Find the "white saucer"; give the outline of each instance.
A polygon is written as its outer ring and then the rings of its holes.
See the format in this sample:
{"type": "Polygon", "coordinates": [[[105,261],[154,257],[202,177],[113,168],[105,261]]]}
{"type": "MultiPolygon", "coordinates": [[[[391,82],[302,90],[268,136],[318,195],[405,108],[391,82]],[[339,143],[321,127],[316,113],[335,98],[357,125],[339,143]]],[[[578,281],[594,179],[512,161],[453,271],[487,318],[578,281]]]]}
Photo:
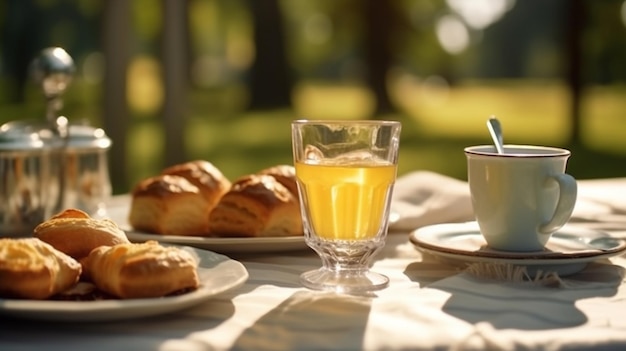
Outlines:
{"type": "Polygon", "coordinates": [[[422,227],[412,232],[409,238],[416,248],[442,259],[455,262],[482,262],[506,264],[528,267],[532,274],[538,270],[555,272],[561,276],[577,273],[586,267],[589,262],[618,255],[626,251],[626,241],[612,237],[607,233],[571,225],[567,225],[552,235],[546,246],[545,250],[534,252],[509,252],[490,249],[481,234],[477,222],[467,222],[465,223],[456,223],[440,224],[422,227]]]}

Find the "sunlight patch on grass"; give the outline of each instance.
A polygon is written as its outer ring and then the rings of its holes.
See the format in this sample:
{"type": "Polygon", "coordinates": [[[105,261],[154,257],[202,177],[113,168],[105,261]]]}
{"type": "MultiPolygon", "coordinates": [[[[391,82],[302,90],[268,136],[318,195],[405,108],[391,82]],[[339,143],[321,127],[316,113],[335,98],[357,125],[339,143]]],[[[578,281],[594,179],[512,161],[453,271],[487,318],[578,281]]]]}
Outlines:
{"type": "Polygon", "coordinates": [[[162,128],[156,123],[142,123],[136,125],[129,129],[128,133],[127,150],[127,167],[130,184],[135,184],[142,179],[154,175],[156,171],[164,167],[161,163],[164,155],[164,134],[162,128]]]}
{"type": "Polygon", "coordinates": [[[290,124],[294,118],[291,110],[281,110],[258,112],[249,112],[234,119],[226,119],[195,118],[188,121],[185,132],[188,142],[187,149],[196,153],[230,146],[241,147],[249,147],[261,145],[265,146],[275,144],[290,143],[290,124]]]}
{"type": "Polygon", "coordinates": [[[252,173],[264,168],[281,163],[291,164],[291,144],[290,123],[294,119],[293,112],[287,109],[281,110],[250,112],[232,119],[195,118],[190,120],[186,128],[187,152],[188,158],[208,160],[220,169],[229,179],[234,179],[242,175],[252,173]]]}
{"type": "Polygon", "coordinates": [[[626,98],[626,86],[619,87],[596,87],[588,89],[585,96],[582,107],[582,115],[586,117],[581,123],[581,137],[590,147],[615,153],[626,154],[626,98]]]}
{"type": "MultiPolygon", "coordinates": [[[[402,175],[416,170],[428,170],[462,179],[466,177],[466,162],[463,150],[467,143],[491,143],[485,122],[490,114],[497,114],[503,125],[506,143],[529,143],[559,146],[569,138],[569,96],[565,87],[557,83],[531,82],[508,82],[470,83],[456,86],[445,92],[426,93],[422,90],[406,89],[397,92],[396,100],[402,112],[383,117],[402,121],[403,127],[398,174],[402,175]]],[[[290,122],[297,118],[354,119],[369,118],[358,101],[364,102],[361,88],[349,86],[328,86],[311,84],[299,98],[321,114],[305,116],[286,108],[268,111],[245,111],[231,116],[232,112],[218,112],[213,102],[209,102],[203,94],[193,95],[200,100],[191,104],[197,108],[185,127],[186,159],[205,159],[216,165],[231,180],[273,165],[282,163],[291,164],[290,122]],[[210,115],[198,111],[211,111],[210,115]],[[340,113],[344,109],[350,113],[340,113]]],[[[585,91],[583,108],[582,135],[586,145],[605,150],[613,150],[617,154],[626,154],[626,107],[625,90],[612,87],[585,91]]],[[[140,122],[129,131],[128,151],[129,155],[128,173],[133,183],[142,178],[153,175],[160,170],[164,148],[164,132],[158,122],[150,123],[140,122]]],[[[575,154],[571,162],[586,178],[597,174],[615,174],[618,163],[585,155],[583,150],[575,154]]]]}
{"type": "Polygon", "coordinates": [[[232,138],[246,145],[260,145],[290,143],[291,139],[291,118],[285,118],[285,116],[275,113],[256,114],[254,117],[249,115],[231,128],[232,138]]]}
{"type": "Polygon", "coordinates": [[[426,134],[456,137],[471,137],[488,138],[485,122],[489,116],[495,115],[501,120],[505,133],[505,142],[557,144],[565,142],[568,137],[568,95],[565,86],[556,83],[548,84],[544,82],[525,82],[524,83],[510,82],[504,84],[484,83],[470,83],[452,87],[434,87],[429,89],[438,91],[425,91],[418,85],[412,86],[405,84],[395,89],[398,105],[417,122],[421,131],[426,134]]]}
{"type": "Polygon", "coordinates": [[[309,119],[366,119],[371,117],[375,108],[375,101],[371,92],[365,86],[357,85],[317,82],[301,83],[294,88],[293,97],[293,104],[298,118],[309,119]]]}
{"type": "Polygon", "coordinates": [[[147,115],[157,113],[163,102],[165,93],[162,78],[160,73],[161,69],[159,61],[153,57],[144,55],[136,57],[132,60],[128,69],[127,80],[127,99],[129,107],[137,112],[147,115]]]}
{"type": "Polygon", "coordinates": [[[224,132],[223,128],[217,123],[210,123],[206,120],[194,119],[189,119],[185,129],[185,145],[188,151],[192,155],[197,155],[207,151],[219,148],[223,143],[228,134],[224,132]]]}

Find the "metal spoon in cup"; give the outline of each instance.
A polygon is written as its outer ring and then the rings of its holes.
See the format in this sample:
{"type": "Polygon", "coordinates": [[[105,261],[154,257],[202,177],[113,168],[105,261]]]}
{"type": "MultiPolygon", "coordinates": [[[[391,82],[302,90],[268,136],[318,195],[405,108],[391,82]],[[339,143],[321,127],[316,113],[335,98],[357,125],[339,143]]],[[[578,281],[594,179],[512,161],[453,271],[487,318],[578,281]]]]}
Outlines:
{"type": "Polygon", "coordinates": [[[494,116],[490,116],[487,122],[487,126],[494,143],[496,149],[499,154],[504,154],[503,142],[502,129],[499,120],[494,116]]]}

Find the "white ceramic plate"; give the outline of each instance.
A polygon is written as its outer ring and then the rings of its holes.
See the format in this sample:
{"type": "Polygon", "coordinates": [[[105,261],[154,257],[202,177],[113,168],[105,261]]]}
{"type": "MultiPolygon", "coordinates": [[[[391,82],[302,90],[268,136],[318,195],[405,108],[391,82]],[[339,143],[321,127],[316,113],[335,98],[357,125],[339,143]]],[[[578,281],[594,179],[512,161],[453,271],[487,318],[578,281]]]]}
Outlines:
{"type": "Polygon", "coordinates": [[[182,247],[186,250],[192,251],[199,259],[198,273],[200,280],[200,286],[197,290],[184,294],[170,297],[117,300],[82,301],[69,301],[0,299],[0,315],[10,315],[23,318],[54,321],[108,321],[138,318],[168,313],[181,310],[209,300],[217,295],[242,285],[248,278],[248,272],[241,263],[210,251],[200,250],[188,247],[182,247]]]}
{"type": "Polygon", "coordinates": [[[144,232],[134,230],[128,223],[126,218],[129,210],[127,206],[116,206],[111,208],[107,209],[107,216],[117,223],[119,227],[126,232],[128,239],[134,242],[144,242],[148,240],[154,240],[165,243],[190,246],[213,251],[225,254],[244,253],[260,253],[305,250],[309,249],[304,240],[304,236],[274,237],[203,237],[195,236],[163,235],[144,232]]]}
{"type": "Polygon", "coordinates": [[[567,225],[552,235],[544,251],[534,252],[509,252],[490,249],[481,234],[477,222],[468,222],[431,225],[420,228],[411,233],[409,239],[417,249],[431,254],[442,259],[457,262],[482,262],[506,264],[528,267],[530,273],[540,270],[545,272],[552,271],[562,276],[576,273],[585,268],[589,262],[618,255],[626,251],[626,241],[615,238],[606,233],[572,225],[567,225]]]}
{"type": "Polygon", "coordinates": [[[288,251],[303,250],[308,249],[303,236],[277,237],[235,237],[231,238],[223,237],[204,237],[190,236],[162,235],[146,233],[135,231],[126,226],[121,226],[125,231],[129,240],[136,242],[144,242],[148,240],[155,240],[164,243],[186,245],[222,253],[258,253],[288,251]]]}

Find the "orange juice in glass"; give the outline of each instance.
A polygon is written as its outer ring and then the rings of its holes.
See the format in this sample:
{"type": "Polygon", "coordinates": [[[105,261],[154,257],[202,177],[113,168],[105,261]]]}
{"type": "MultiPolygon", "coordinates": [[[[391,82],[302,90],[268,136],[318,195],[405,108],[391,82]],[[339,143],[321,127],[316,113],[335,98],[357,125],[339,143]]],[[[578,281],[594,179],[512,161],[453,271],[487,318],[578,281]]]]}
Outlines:
{"type": "Polygon", "coordinates": [[[383,228],[383,224],[387,215],[386,208],[396,176],[396,165],[383,162],[367,162],[351,164],[335,164],[296,162],[295,166],[298,179],[308,206],[308,217],[312,229],[319,237],[330,240],[368,240],[376,237],[383,228]]]}
{"type": "Polygon", "coordinates": [[[322,268],[301,274],[301,282],[308,288],[346,292],[360,292],[384,288],[388,283],[387,277],[369,270],[371,259],[383,246],[387,231],[389,208],[393,186],[396,178],[399,137],[401,127],[398,121],[316,121],[300,120],[292,122],[292,136],[294,160],[298,182],[304,227],[307,244],[316,251],[322,260],[322,268]]]}

